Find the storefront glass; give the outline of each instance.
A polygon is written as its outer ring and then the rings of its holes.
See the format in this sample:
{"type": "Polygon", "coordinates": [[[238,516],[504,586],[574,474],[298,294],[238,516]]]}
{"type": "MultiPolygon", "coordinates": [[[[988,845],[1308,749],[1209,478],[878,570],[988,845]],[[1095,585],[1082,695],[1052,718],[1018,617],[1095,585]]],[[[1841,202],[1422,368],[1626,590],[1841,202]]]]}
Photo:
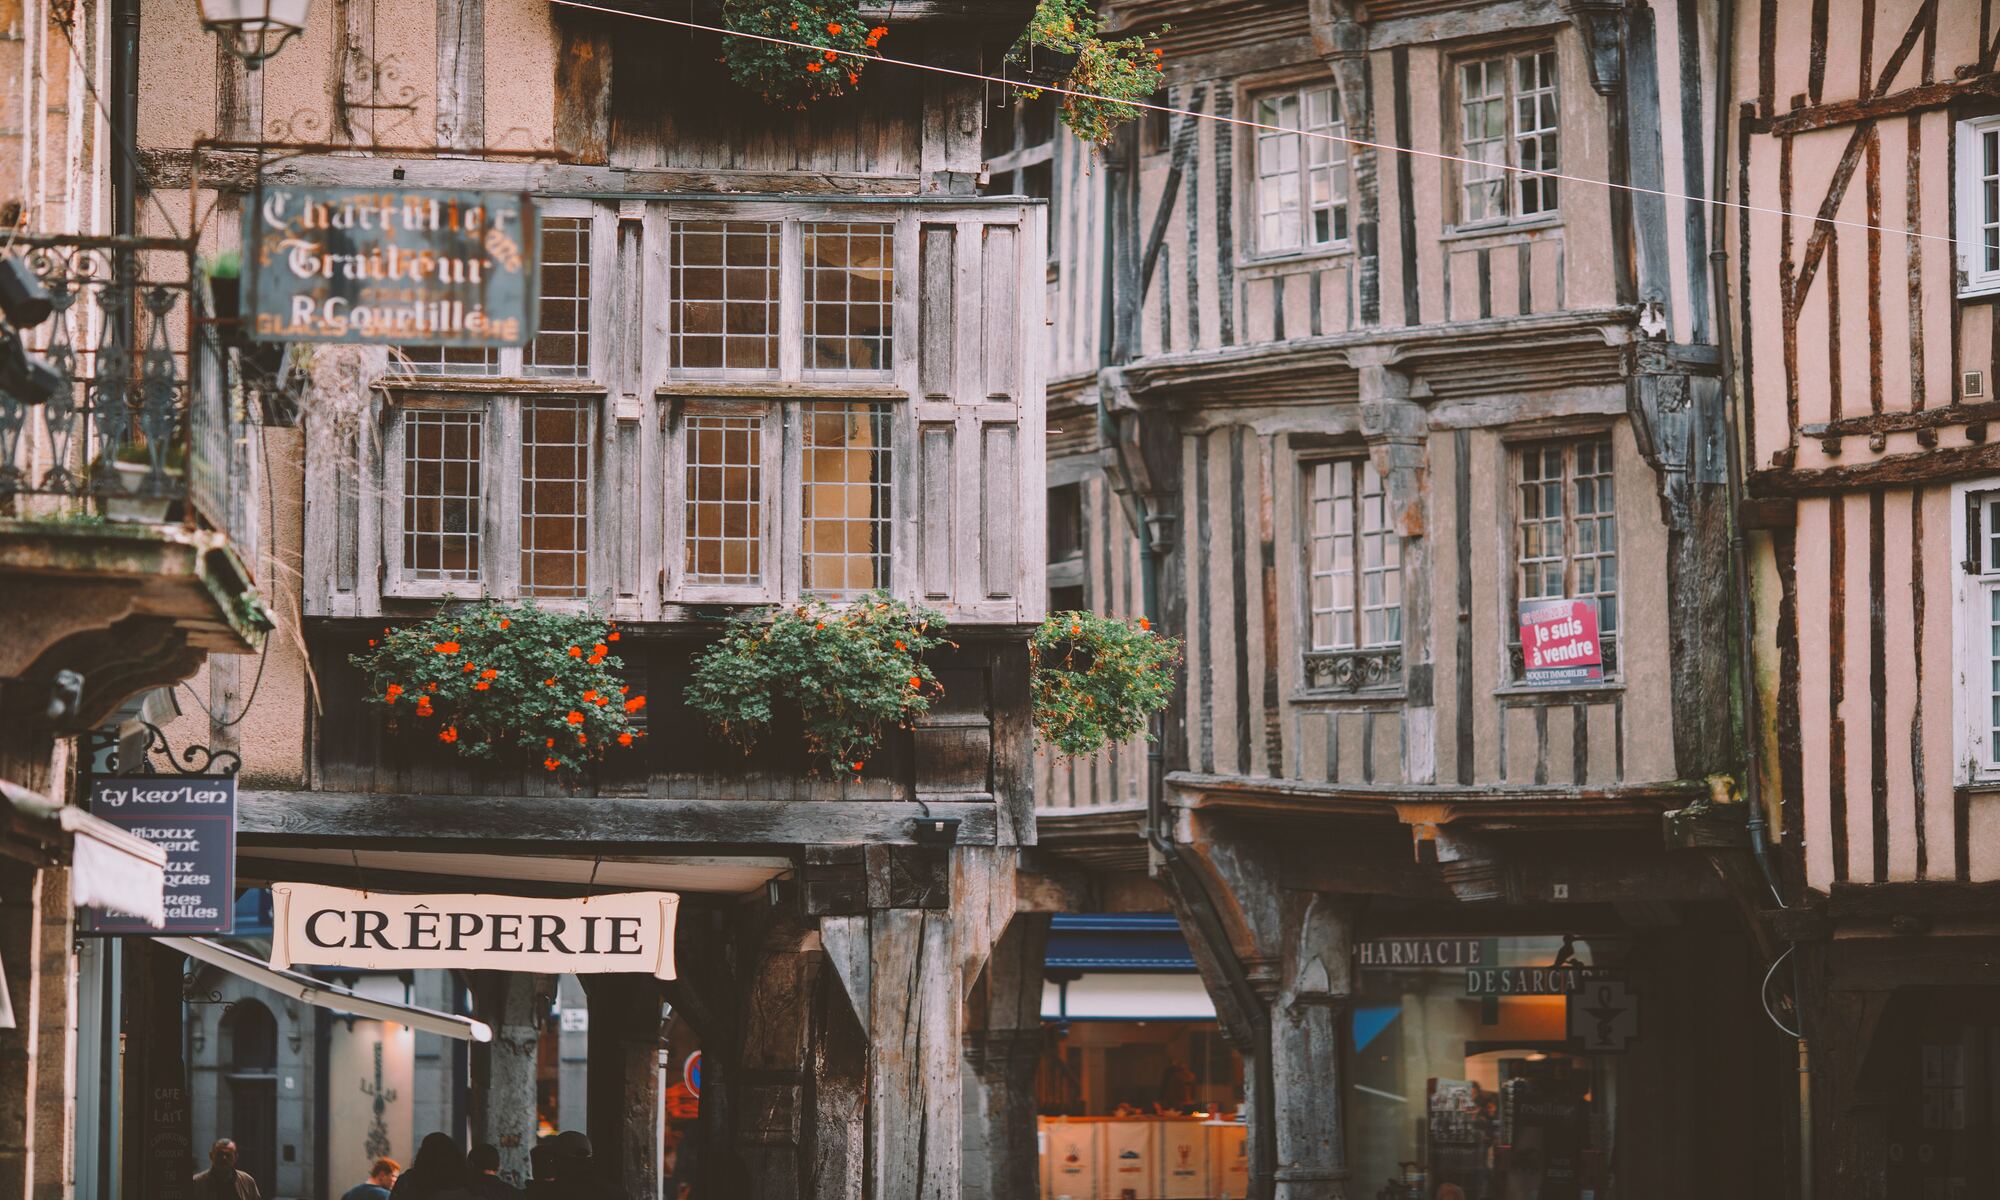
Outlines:
{"type": "Polygon", "coordinates": [[[1382,938],[1365,943],[1358,960],[1346,1075],[1348,1144],[1354,1196],[1387,1200],[1614,1200],[1617,1192],[1611,1169],[1618,1100],[1618,1055],[1580,1053],[1570,1033],[1570,992],[1616,974],[1621,947],[1616,939],[1550,936],[1382,938]]]}

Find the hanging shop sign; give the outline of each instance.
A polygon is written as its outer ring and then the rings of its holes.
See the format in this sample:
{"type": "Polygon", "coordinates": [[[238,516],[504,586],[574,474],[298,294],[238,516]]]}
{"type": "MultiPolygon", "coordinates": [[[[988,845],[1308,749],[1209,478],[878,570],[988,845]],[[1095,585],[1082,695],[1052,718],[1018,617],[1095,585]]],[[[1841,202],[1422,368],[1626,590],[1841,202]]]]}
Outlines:
{"type": "Polygon", "coordinates": [[[1603,659],[1595,603],[1587,600],[1567,599],[1521,604],[1520,633],[1523,664],[1523,682],[1532,685],[1588,683],[1603,679],[1603,659]]]}
{"type": "Polygon", "coordinates": [[[489,894],[391,894],[301,883],[281,883],[273,886],[275,906],[271,966],[283,968],[295,963],[381,970],[420,968],[490,969],[539,973],[650,973],[661,979],[674,979],[674,933],[679,896],[664,892],[617,893],[580,899],[548,899],[489,894]]]}
{"type": "Polygon", "coordinates": [[[81,910],[81,932],[100,934],[182,935],[228,933],[234,930],[236,798],[236,778],[232,775],[161,775],[93,778],[90,789],[90,812],[99,818],[161,848],[166,854],[164,885],[164,925],[153,924],[143,915],[109,908],[81,910]]]}
{"type": "Polygon", "coordinates": [[[1357,965],[1365,969],[1408,969],[1476,967],[1485,963],[1486,939],[1459,937],[1401,937],[1369,939],[1360,943],[1356,951],[1357,965]]]}
{"type": "Polygon", "coordinates": [[[1638,1034],[1639,1000],[1623,982],[1600,979],[1591,981],[1579,991],[1569,994],[1567,1001],[1568,1031],[1584,1051],[1592,1052],[1623,1051],[1638,1034]]]}
{"type": "Polygon", "coordinates": [[[531,197],[524,192],[265,186],[245,200],[243,257],[252,337],[265,342],[337,342],[411,346],[499,347],[524,345],[534,333],[538,225],[531,197]]]}
{"type": "Polygon", "coordinates": [[[1607,972],[1596,968],[1573,966],[1547,967],[1512,967],[1470,968],[1466,973],[1466,996],[1473,997],[1524,995],[1566,995],[1582,991],[1588,984],[1607,978],[1607,972]]]}

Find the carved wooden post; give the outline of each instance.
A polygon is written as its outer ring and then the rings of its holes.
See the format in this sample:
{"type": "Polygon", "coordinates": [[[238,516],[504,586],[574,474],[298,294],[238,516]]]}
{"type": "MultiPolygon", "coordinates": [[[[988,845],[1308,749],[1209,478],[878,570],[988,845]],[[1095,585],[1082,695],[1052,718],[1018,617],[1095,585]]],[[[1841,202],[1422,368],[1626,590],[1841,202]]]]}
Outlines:
{"type": "Polygon", "coordinates": [[[1035,1194],[1037,1187],[1036,1075],[1042,1043],[1041,1004],[1044,959],[1049,925],[1049,914],[1017,914],[997,943],[968,1000],[965,1037],[964,1120],[964,1197],[968,1200],[1002,1200],[1035,1194]]]}
{"type": "Polygon", "coordinates": [[[1383,479],[1389,517],[1398,535],[1402,578],[1403,628],[1402,676],[1406,693],[1404,778],[1411,783],[1435,783],[1435,737],[1428,550],[1426,515],[1429,496],[1426,445],[1429,420],[1422,404],[1414,398],[1410,377],[1392,365],[1395,352],[1383,347],[1358,348],[1353,358],[1357,369],[1362,428],[1369,442],[1371,462],[1383,479]]]}

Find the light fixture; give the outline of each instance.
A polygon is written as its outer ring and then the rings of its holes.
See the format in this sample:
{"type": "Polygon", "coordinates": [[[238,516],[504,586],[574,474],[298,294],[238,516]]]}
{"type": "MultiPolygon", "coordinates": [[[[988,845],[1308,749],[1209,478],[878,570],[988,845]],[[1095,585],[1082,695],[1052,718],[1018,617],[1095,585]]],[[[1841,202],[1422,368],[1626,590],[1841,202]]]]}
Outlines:
{"type": "Polygon", "coordinates": [[[306,28],[310,0],[200,0],[203,28],[223,39],[226,46],[253,71],[306,28]]]}

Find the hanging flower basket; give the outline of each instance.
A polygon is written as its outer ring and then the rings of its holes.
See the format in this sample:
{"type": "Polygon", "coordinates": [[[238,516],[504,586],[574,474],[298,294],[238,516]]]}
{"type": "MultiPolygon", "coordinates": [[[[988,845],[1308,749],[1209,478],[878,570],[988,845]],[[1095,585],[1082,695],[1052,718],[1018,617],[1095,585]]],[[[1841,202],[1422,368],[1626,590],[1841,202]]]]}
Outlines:
{"type": "Polygon", "coordinates": [[[714,733],[750,753],[770,731],[775,715],[797,716],[816,773],[825,764],[835,777],[861,775],[877,750],[884,727],[913,725],[942,690],[922,656],[944,644],[945,621],[939,614],[873,593],[847,605],[815,601],[733,621],[721,639],[697,656],[685,703],[707,718],[714,733]]]}
{"type": "Polygon", "coordinates": [[[530,603],[512,606],[484,600],[466,606],[447,604],[432,618],[370,638],[367,651],[349,658],[370,680],[369,702],[383,709],[396,729],[447,746],[465,758],[520,764],[527,768],[574,778],[613,748],[628,749],[644,734],[632,722],[647,702],[617,674],[624,664],[612,651],[621,636],[615,625],[595,616],[548,612],[530,603]]]}
{"type": "Polygon", "coordinates": [[[857,88],[869,59],[889,31],[883,26],[866,27],[854,0],[723,0],[722,23],[728,29],[747,36],[724,36],[722,59],[734,81],[774,105],[803,109],[814,101],[839,96],[857,88]]]}
{"type": "Polygon", "coordinates": [[[1171,703],[1174,668],[1180,657],[1180,641],[1154,633],[1145,617],[1131,622],[1084,612],[1052,612],[1031,640],[1033,718],[1039,739],[1065,757],[1083,756],[1145,734],[1148,719],[1171,703]]]}
{"type": "MultiPolygon", "coordinates": [[[[1165,26],[1153,34],[1110,40],[1102,38],[1103,26],[1092,0],[1039,0],[1033,17],[1007,56],[1008,70],[1025,72],[1032,81],[1062,87],[1062,121],[1078,138],[1101,146],[1107,144],[1122,125],[1138,117],[1143,111],[1132,103],[1150,100],[1160,88],[1164,73],[1164,52],[1152,44],[1171,27],[1165,26]],[[1071,64],[1059,78],[1041,60],[1055,55],[1055,63],[1070,59],[1071,64]]],[[[1038,93],[1030,88],[1023,94],[1032,100],[1038,93]]]]}

